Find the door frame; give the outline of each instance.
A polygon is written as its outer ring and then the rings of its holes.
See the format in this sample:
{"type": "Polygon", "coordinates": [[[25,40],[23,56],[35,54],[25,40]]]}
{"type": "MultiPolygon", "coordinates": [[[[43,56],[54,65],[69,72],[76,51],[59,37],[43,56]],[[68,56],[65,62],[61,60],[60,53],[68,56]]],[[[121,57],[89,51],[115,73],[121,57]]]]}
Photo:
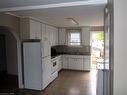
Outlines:
{"type": "Polygon", "coordinates": [[[23,88],[24,86],[23,85],[23,81],[22,68],[22,58],[21,53],[22,55],[21,50],[21,41],[19,37],[16,32],[12,29],[8,27],[4,26],[0,26],[0,30],[5,31],[3,32],[11,33],[13,35],[17,42],[16,45],[17,43],[17,54],[18,68],[18,84],[19,88],[23,88]]]}

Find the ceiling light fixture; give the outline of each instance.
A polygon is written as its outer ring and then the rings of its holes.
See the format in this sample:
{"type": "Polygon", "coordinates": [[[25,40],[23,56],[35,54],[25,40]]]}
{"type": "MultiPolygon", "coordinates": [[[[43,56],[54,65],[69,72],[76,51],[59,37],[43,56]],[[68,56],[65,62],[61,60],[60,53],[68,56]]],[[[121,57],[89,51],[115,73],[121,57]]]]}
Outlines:
{"type": "Polygon", "coordinates": [[[66,18],[66,20],[76,25],[80,25],[79,24],[74,18],[68,17],[70,18],[66,18]]]}

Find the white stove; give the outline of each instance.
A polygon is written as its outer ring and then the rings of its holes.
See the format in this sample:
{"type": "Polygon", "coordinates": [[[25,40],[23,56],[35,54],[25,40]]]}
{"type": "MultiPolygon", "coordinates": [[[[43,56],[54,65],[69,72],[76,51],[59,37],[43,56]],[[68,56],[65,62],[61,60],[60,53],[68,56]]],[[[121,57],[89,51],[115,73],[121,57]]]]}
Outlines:
{"type": "Polygon", "coordinates": [[[51,68],[51,81],[52,81],[58,77],[58,57],[53,57],[51,60],[52,67],[51,68]]]}

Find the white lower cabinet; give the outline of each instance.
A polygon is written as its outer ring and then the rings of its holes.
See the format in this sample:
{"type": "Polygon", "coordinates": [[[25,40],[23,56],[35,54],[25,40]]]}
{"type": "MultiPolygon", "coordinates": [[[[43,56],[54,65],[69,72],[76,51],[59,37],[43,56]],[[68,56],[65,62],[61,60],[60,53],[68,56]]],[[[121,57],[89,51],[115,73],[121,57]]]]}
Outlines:
{"type": "Polygon", "coordinates": [[[83,70],[85,70],[89,71],[90,69],[90,65],[91,61],[88,59],[84,59],[84,63],[83,70]]]}
{"type": "Polygon", "coordinates": [[[68,69],[68,56],[64,55],[63,54],[62,61],[62,68],[64,69],[68,69]]]}
{"type": "Polygon", "coordinates": [[[75,70],[79,70],[90,71],[91,58],[90,60],[91,57],[89,56],[76,55],[63,55],[62,60],[62,68],[65,69],[75,70]]]}
{"type": "Polygon", "coordinates": [[[43,72],[42,70],[43,75],[42,79],[43,81],[43,85],[42,83],[43,87],[42,89],[44,89],[50,84],[51,80],[51,69],[52,65],[51,62],[51,58],[50,57],[46,57],[42,59],[42,64],[43,72]]]}
{"type": "Polygon", "coordinates": [[[83,59],[77,58],[69,58],[69,63],[68,61],[69,66],[68,64],[68,69],[77,70],[83,70],[83,59]]]}
{"type": "Polygon", "coordinates": [[[87,71],[90,71],[91,63],[91,56],[84,56],[84,64],[83,69],[87,71]]]}
{"type": "Polygon", "coordinates": [[[61,56],[58,56],[58,64],[59,62],[58,66],[58,70],[59,72],[62,68],[62,60],[61,56]]]}

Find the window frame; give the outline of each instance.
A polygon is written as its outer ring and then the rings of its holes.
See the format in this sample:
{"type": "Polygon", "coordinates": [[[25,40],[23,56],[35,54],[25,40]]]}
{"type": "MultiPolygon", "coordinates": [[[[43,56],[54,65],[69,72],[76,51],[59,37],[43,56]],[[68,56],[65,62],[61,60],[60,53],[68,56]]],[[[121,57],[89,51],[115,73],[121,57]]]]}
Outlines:
{"type": "Polygon", "coordinates": [[[81,46],[82,42],[82,34],[81,29],[67,29],[67,42],[69,46],[81,46]],[[71,39],[70,36],[71,33],[79,33],[80,35],[80,40],[79,45],[71,45],[70,42],[71,44],[70,39],[71,39]]]}

